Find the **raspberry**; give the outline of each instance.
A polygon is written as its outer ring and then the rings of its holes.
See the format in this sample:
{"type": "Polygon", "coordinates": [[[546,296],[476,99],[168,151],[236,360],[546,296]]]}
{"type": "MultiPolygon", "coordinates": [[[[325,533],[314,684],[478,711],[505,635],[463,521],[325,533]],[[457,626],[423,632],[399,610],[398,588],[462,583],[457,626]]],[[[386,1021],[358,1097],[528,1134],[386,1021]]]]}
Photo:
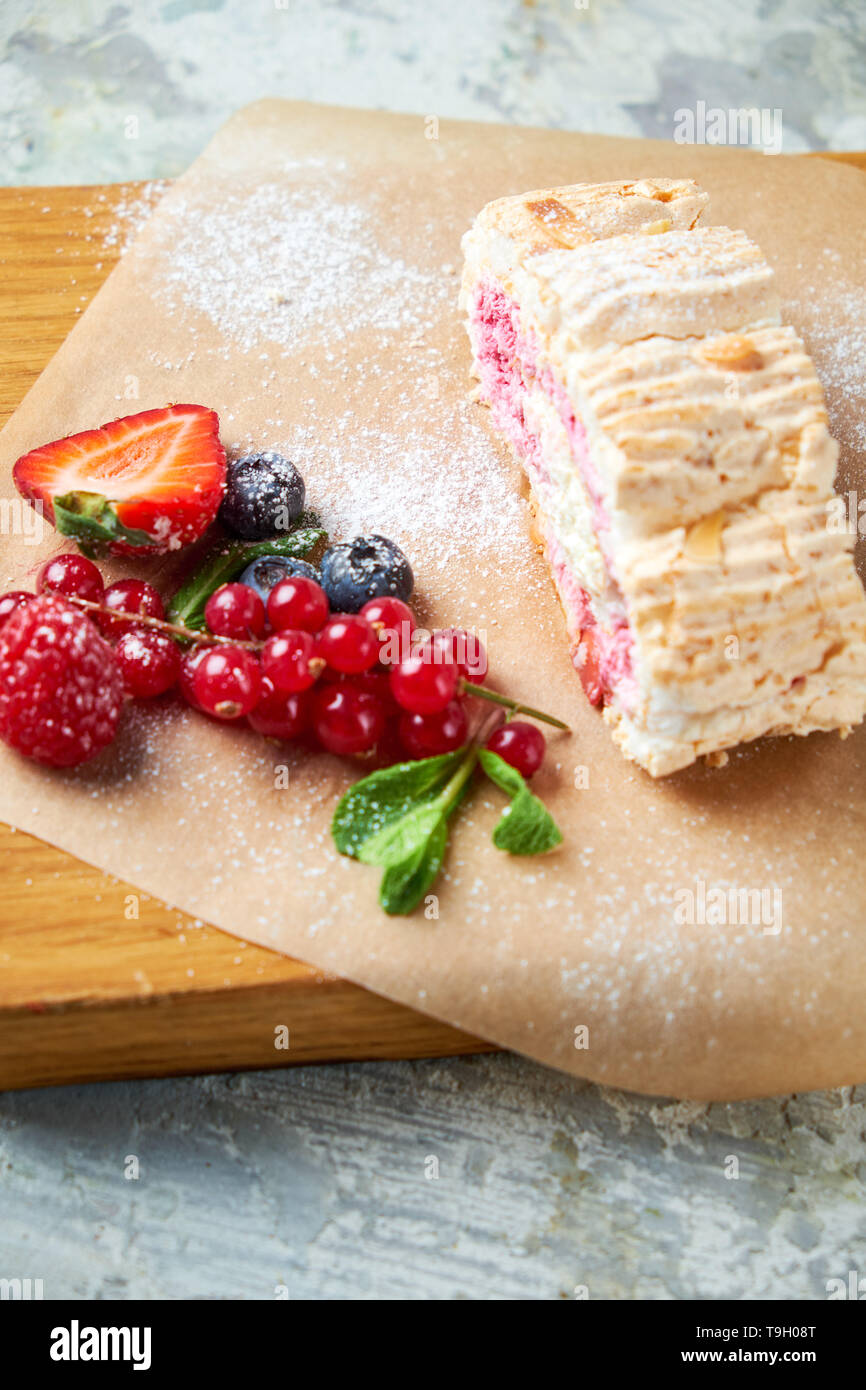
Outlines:
{"type": "Polygon", "coordinates": [[[39,595],[12,613],[0,631],[0,738],[23,755],[52,766],[74,766],[95,756],[114,740],[123,706],[123,681],[111,649],[82,611],[54,594],[39,595]]]}
{"type": "Polygon", "coordinates": [[[15,610],[23,604],[27,603],[33,598],[33,594],[25,591],[13,591],[7,592],[0,597],[0,626],[2,626],[15,610]]]}

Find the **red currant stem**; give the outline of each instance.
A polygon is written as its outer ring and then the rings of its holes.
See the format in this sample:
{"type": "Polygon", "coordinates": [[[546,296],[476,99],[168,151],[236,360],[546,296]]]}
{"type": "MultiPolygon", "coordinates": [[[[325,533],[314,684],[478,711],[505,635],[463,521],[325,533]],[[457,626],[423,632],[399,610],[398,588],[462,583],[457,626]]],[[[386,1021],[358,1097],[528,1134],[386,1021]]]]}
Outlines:
{"type": "Polygon", "coordinates": [[[63,595],[67,600],[88,610],[104,613],[114,619],[131,622],[137,626],[145,626],[176,635],[199,645],[216,644],[226,644],[256,651],[260,650],[264,645],[263,641],[242,639],[218,635],[207,631],[196,631],[174,623],[148,615],[137,614],[111,608],[105,605],[73,595],[63,595]]]}
{"type": "Polygon", "coordinates": [[[460,751],[463,755],[455,771],[436,799],[446,814],[449,814],[463,787],[473,774],[477,766],[479,751],[502,718],[501,711],[497,710],[489,717],[481,722],[474,733],[460,751]]]}
{"type": "Polygon", "coordinates": [[[479,750],[492,731],[494,724],[502,717],[497,710],[495,718],[483,721],[467,744],[461,749],[464,755],[452,776],[436,800],[441,804],[446,815],[449,815],[459,797],[463,787],[473,775],[477,767],[479,750]]]}
{"type": "Polygon", "coordinates": [[[456,802],[464,785],[474,773],[477,762],[478,750],[477,745],[473,742],[468,748],[467,754],[458,765],[457,769],[438,797],[447,815],[456,802]]]}
{"type": "Polygon", "coordinates": [[[460,683],[460,689],[463,694],[478,696],[507,708],[513,714],[524,714],[562,730],[570,732],[570,727],[560,720],[551,715],[516,701],[509,697],[485,687],[473,683],[461,678],[460,683]]]}
{"type": "Polygon", "coordinates": [[[440,794],[439,798],[448,815],[464,785],[473,775],[477,766],[479,751],[495,728],[502,720],[501,711],[496,710],[486,720],[482,720],[472,736],[462,750],[464,754],[455,772],[440,794]]]}
{"type": "MultiPolygon", "coordinates": [[[[223,636],[206,631],[196,631],[179,624],[150,616],[112,609],[105,605],[73,595],[64,596],[71,602],[89,611],[102,612],[112,618],[172,634],[197,645],[231,645],[257,652],[265,645],[262,640],[249,640],[223,636]]],[[[568,725],[551,715],[520,703],[505,695],[461,678],[459,684],[461,693],[477,696],[504,707],[510,711],[510,717],[516,714],[524,714],[565,731],[570,732],[568,725]]],[[[327,664],[323,659],[314,657],[310,659],[309,670],[318,677],[327,664]]]]}
{"type": "Polygon", "coordinates": [[[502,710],[498,708],[488,713],[487,718],[481,720],[471,738],[470,743],[476,750],[486,745],[487,740],[504,719],[502,710]]]}

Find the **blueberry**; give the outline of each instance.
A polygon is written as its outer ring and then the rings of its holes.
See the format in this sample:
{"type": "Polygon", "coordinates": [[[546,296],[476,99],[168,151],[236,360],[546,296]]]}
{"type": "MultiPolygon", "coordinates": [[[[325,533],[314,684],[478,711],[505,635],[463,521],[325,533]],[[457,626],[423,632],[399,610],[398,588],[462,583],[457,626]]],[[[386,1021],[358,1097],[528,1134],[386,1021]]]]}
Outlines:
{"type": "Polygon", "coordinates": [[[401,550],[391,541],[379,535],[372,535],[333,545],[325,552],[321,562],[321,582],[333,611],[352,613],[358,612],[369,599],[389,595],[408,601],[413,589],[414,577],[410,564],[401,550]]]}
{"type": "Polygon", "coordinates": [[[281,581],[296,575],[302,575],[320,583],[320,576],[315,567],[304,560],[272,554],[263,556],[251,563],[240,575],[237,581],[254,589],[266,604],[271,590],[281,581]]]}
{"type": "Polygon", "coordinates": [[[301,515],[305,502],[305,484],[294,464],[275,452],[264,452],[230,460],[227,466],[227,487],[219,512],[219,519],[227,530],[245,539],[266,539],[280,532],[287,532],[301,515]]]}

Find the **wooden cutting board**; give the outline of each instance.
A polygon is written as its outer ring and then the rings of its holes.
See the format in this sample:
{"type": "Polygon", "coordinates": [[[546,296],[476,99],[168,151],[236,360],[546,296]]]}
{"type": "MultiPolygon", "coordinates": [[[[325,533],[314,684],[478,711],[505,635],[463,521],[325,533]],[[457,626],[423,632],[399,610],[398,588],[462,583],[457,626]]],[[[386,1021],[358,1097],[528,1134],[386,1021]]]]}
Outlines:
{"type": "MultiPolygon", "coordinates": [[[[356,986],[198,922],[28,835],[0,825],[0,1089],[80,1081],[262,1067],[330,1060],[449,1055],[493,1049],[490,1045],[356,986]]],[[[112,268],[120,249],[112,239],[119,207],[142,198],[141,185],[78,188],[0,189],[0,426],[8,418],[112,268]]],[[[866,170],[866,153],[834,156],[866,170]]]]}
{"type": "MultiPolygon", "coordinates": [[[[494,1049],[490,1045],[347,982],[193,920],[45,843],[3,825],[0,833],[0,1090],[92,1080],[262,1067],[330,1060],[435,1056],[494,1049]],[[276,1047],[288,1029],[288,1047],[276,1047]]],[[[0,426],[8,418],[108,274],[120,253],[117,244],[106,245],[118,223],[118,208],[142,198],[141,185],[76,188],[0,189],[0,426]]]]}

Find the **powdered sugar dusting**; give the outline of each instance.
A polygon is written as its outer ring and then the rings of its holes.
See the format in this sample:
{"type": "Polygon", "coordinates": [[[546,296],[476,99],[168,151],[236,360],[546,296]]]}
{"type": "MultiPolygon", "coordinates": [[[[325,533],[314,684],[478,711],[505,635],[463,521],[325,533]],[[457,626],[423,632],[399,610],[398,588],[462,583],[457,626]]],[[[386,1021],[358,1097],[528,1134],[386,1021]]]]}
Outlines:
{"type": "Polygon", "coordinates": [[[842,443],[861,451],[866,450],[866,326],[864,322],[862,289],[846,275],[839,253],[827,248],[817,266],[800,266],[804,292],[785,306],[784,313],[797,327],[815,361],[816,370],[827,392],[832,431],[842,443]],[[845,405],[844,412],[836,406],[845,405]]]}
{"type": "MultiPolygon", "coordinates": [[[[153,180],[138,188],[133,196],[125,195],[115,202],[113,209],[115,220],[103,235],[102,242],[106,249],[114,249],[122,256],[129,250],[139,232],[151,216],[170,185],[167,180],[153,180]]],[[[106,194],[99,194],[97,202],[106,202],[106,194]]],[[[84,208],[85,216],[92,216],[92,209],[84,208]]]]}
{"type": "Polygon", "coordinates": [[[465,552],[467,534],[483,549],[504,555],[518,543],[525,526],[521,503],[505,467],[497,461],[475,405],[461,405],[449,427],[437,435],[435,422],[423,413],[407,410],[403,429],[381,429],[349,409],[332,422],[319,419],[292,427],[285,441],[289,451],[296,459],[312,458],[307,474],[314,480],[316,506],[332,535],[347,536],[372,532],[401,537],[415,554],[422,552],[427,564],[443,568],[465,552]]]}
{"type": "Polygon", "coordinates": [[[173,245],[159,293],[173,312],[183,307],[208,315],[234,349],[248,352],[266,340],[293,349],[301,338],[324,335],[333,344],[360,329],[374,328],[396,332],[421,331],[428,325],[431,309],[452,297],[451,286],[442,278],[389,255],[378,244],[370,212],[359,203],[344,200],[324,183],[291,188],[273,182],[248,193],[228,193],[221,205],[201,220],[182,202],[174,202],[162,233],[173,245]]]}
{"type": "Polygon", "coordinates": [[[382,246],[381,218],[369,201],[353,195],[344,167],[310,160],[292,162],[289,181],[227,191],[217,207],[199,208],[194,192],[169,198],[153,226],[152,248],[160,259],[156,295],[169,320],[184,327],[184,354],[176,360],[151,353],[151,361],[169,371],[184,371],[202,350],[202,318],[219,330],[218,344],[207,349],[235,368],[230,407],[219,404],[224,443],[233,450],[272,448],[291,457],[306,479],[309,501],[336,539],[372,531],[390,536],[408,549],[414,563],[442,570],[466,552],[466,543],[498,565],[524,562],[531,549],[524,507],[516,487],[516,470],[490,435],[483,410],[469,400],[469,351],[456,310],[457,276],[454,264],[432,264],[424,227],[415,227],[407,248],[382,246]],[[250,394],[248,360],[261,367],[256,396],[250,394]],[[239,418],[256,424],[233,434],[239,418]]]}

